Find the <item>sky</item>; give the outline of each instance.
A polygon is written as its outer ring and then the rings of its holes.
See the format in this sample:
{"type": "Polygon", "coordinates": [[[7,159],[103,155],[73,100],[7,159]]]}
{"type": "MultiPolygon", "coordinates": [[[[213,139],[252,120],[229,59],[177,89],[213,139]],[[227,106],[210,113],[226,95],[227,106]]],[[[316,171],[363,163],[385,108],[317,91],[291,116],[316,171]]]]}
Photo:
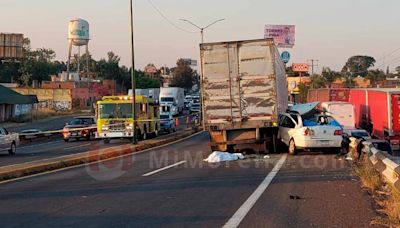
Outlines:
{"type": "MultiPolygon", "coordinates": [[[[142,69],[149,63],[153,63],[158,67],[175,65],[177,59],[186,58],[199,59],[200,32],[194,27],[180,20],[182,18],[192,21],[200,26],[204,26],[217,19],[224,18],[225,20],[216,24],[205,30],[205,42],[254,39],[263,38],[264,24],[292,24],[296,26],[296,44],[293,49],[288,50],[292,55],[291,63],[302,63],[312,59],[319,59],[317,71],[326,66],[339,71],[351,55],[371,55],[377,60],[376,67],[385,68],[388,64],[392,72],[400,63],[400,16],[398,12],[400,1],[394,0],[239,0],[133,0],[134,8],[135,55],[135,69],[142,69]],[[149,1],[160,10],[167,20],[161,16],[152,6],[149,1]],[[170,24],[168,20],[178,27],[191,32],[185,32],[170,24]]],[[[0,32],[22,33],[31,40],[32,48],[50,48],[56,51],[58,60],[66,61],[68,44],[67,37],[68,23],[71,19],[82,18],[90,22],[90,39],[89,48],[95,59],[105,58],[108,51],[113,51],[121,57],[121,64],[131,66],[129,18],[129,0],[0,0],[0,32]]]]}

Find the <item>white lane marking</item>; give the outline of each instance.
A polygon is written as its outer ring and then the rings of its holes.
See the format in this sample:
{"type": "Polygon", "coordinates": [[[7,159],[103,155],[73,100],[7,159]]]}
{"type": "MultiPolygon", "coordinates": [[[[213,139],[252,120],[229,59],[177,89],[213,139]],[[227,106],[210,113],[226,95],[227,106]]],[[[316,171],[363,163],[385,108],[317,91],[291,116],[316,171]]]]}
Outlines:
{"type": "Polygon", "coordinates": [[[158,169],[148,173],[142,175],[142,176],[147,177],[160,172],[174,167],[187,162],[186,160],[182,161],[181,161],[171,165],[158,169]]]}
{"type": "Polygon", "coordinates": [[[84,144],[71,147],[65,148],[63,149],[65,150],[69,150],[79,148],[89,146],[93,144],[89,143],[86,143],[88,144],[84,144]]]}
{"type": "MultiPolygon", "coordinates": [[[[100,163],[102,163],[113,160],[123,158],[129,156],[136,156],[142,154],[158,149],[175,144],[179,143],[179,142],[187,140],[201,134],[205,132],[204,130],[186,137],[173,142],[151,148],[136,152],[106,159],[78,165],[74,166],[67,167],[59,169],[48,171],[41,173],[30,175],[12,179],[1,181],[0,180],[0,185],[3,184],[14,182],[40,176],[66,171],[73,169],[75,169],[89,165],[100,163]]],[[[51,160],[49,159],[43,159],[46,160],[51,160]]]]}
{"type": "Polygon", "coordinates": [[[279,171],[286,160],[288,154],[284,154],[277,163],[272,170],[266,177],[252,194],[227,222],[223,227],[226,228],[234,228],[238,227],[241,222],[251,209],[260,197],[270,184],[276,175],[279,171]]]}

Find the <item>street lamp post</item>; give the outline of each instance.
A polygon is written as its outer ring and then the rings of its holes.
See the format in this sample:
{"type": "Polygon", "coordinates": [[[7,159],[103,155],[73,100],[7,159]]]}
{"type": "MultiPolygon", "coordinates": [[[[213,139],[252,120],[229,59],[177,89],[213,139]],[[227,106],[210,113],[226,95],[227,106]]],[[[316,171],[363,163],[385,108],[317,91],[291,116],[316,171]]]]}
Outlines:
{"type": "Polygon", "coordinates": [[[225,20],[224,18],[216,20],[215,21],[204,27],[201,27],[190,21],[186,19],[179,19],[186,22],[194,26],[200,30],[201,36],[201,43],[204,43],[204,30],[208,28],[218,22],[225,20]]]}
{"type": "Polygon", "coordinates": [[[133,120],[133,124],[132,128],[133,134],[132,142],[133,144],[137,144],[137,140],[136,121],[137,117],[136,112],[136,93],[135,91],[136,87],[135,68],[134,48],[134,34],[133,19],[134,21],[133,12],[133,5],[132,0],[130,0],[130,22],[131,42],[131,54],[132,60],[131,73],[131,77],[132,97],[132,108],[133,116],[132,114],[133,120]]]}
{"type": "MultiPolygon", "coordinates": [[[[204,113],[205,115],[204,106],[204,91],[203,84],[204,86],[203,79],[203,68],[202,66],[200,67],[201,73],[200,71],[201,81],[201,86],[200,84],[201,92],[201,108],[202,112],[201,115],[203,130],[205,130],[205,122],[204,113]]],[[[201,27],[190,21],[186,19],[181,19],[179,20],[184,21],[192,25],[200,30],[201,38],[201,44],[205,43],[204,42],[204,30],[217,23],[226,19],[222,18],[214,21],[208,25],[204,27],[201,27]]],[[[200,59],[201,61],[201,57],[200,55],[200,59]]]]}

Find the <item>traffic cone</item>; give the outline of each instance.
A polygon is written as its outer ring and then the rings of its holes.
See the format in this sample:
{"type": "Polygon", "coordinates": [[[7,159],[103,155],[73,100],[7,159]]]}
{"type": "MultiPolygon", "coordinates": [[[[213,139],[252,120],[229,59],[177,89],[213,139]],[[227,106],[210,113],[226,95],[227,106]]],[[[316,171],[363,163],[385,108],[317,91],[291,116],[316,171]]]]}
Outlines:
{"type": "Polygon", "coordinates": [[[187,115],[185,119],[186,121],[186,127],[189,127],[190,121],[189,115],[188,117],[187,115]]]}

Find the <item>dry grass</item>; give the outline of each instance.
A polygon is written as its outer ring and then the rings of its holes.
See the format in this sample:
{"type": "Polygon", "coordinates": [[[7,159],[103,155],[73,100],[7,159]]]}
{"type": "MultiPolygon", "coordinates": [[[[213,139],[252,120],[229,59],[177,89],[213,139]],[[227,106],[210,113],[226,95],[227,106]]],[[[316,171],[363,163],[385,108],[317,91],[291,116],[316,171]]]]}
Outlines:
{"type": "Polygon", "coordinates": [[[389,184],[390,194],[388,198],[385,202],[386,206],[385,204],[384,212],[387,214],[389,221],[400,226],[400,193],[394,186],[390,185],[389,184]]]}
{"type": "Polygon", "coordinates": [[[379,189],[380,186],[382,186],[382,182],[380,176],[380,174],[374,169],[373,165],[368,161],[366,160],[361,163],[355,164],[354,169],[355,173],[359,176],[364,187],[368,189],[372,192],[374,192],[379,189]]]}
{"type": "Polygon", "coordinates": [[[374,199],[376,204],[378,207],[377,212],[383,216],[372,221],[372,224],[376,225],[380,225],[390,227],[400,227],[400,191],[396,189],[393,185],[385,183],[378,171],[374,168],[368,157],[361,162],[354,165],[354,171],[360,178],[363,186],[370,192],[374,199]]]}

